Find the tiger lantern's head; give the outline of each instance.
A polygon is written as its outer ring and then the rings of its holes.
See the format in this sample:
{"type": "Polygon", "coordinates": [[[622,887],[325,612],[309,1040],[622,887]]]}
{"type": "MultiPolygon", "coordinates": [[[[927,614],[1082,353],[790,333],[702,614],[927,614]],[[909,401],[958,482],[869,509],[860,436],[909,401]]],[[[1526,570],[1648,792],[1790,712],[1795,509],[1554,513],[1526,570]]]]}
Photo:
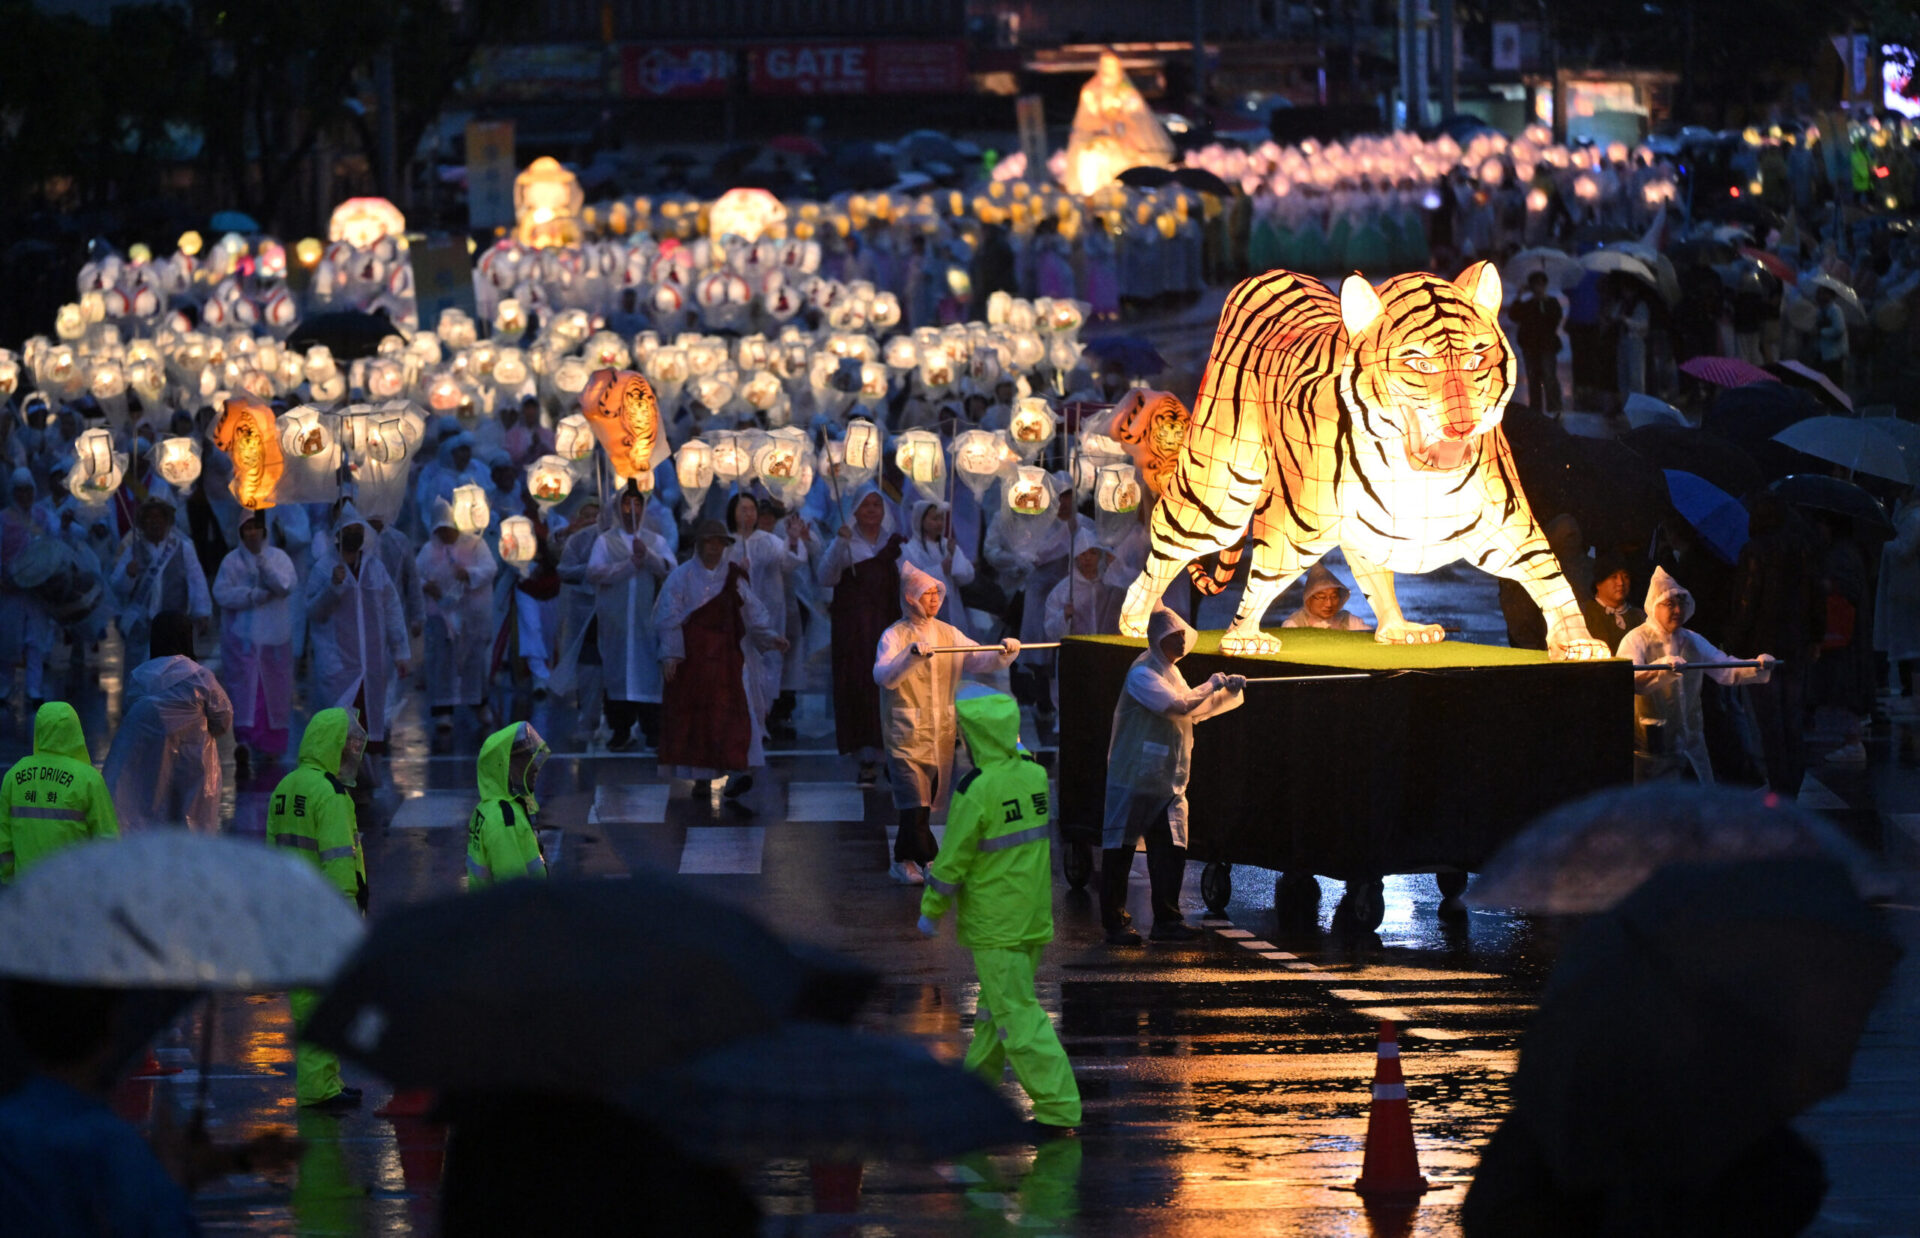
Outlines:
{"type": "Polygon", "coordinates": [[[1515,381],[1515,359],[1496,320],[1503,296],[1499,274],[1490,262],[1473,264],[1453,282],[1425,273],[1400,276],[1375,289],[1359,274],[1346,278],[1339,295],[1349,351],[1338,379],[1341,399],[1357,415],[1357,430],[1378,439],[1402,441],[1408,462],[1417,470],[1453,471],[1467,466],[1474,457],[1478,438],[1498,427],[1515,381]]]}
{"type": "Polygon", "coordinates": [[[1154,494],[1164,494],[1176,466],[1180,450],[1185,440],[1190,417],[1189,411],[1171,392],[1137,389],[1127,393],[1116,407],[1110,435],[1124,445],[1154,494]]]}
{"type": "Polygon", "coordinates": [[[622,479],[638,479],[643,489],[650,488],[655,445],[660,433],[657,399],[648,381],[636,371],[607,369],[595,371],[580,397],[580,407],[601,446],[605,449],[615,472],[622,479]]]}

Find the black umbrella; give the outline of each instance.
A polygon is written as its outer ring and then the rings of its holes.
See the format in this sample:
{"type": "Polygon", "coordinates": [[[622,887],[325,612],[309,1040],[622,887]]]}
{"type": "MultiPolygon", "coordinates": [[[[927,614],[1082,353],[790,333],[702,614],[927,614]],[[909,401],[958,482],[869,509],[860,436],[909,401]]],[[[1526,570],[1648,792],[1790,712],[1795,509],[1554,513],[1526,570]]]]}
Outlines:
{"type": "Polygon", "coordinates": [[[1557,962],[1525,1040],[1513,1085],[1514,1113],[1534,1135],[1556,1187],[1569,1192],[1642,1188],[1656,1200],[1708,1184],[1735,1159],[1823,1097],[1844,1089],[1855,1045],[1900,952],[1838,863],[1802,858],[1669,865],[1581,931],[1557,962]]]}
{"type": "Polygon", "coordinates": [[[1645,545],[1669,511],[1665,481],[1658,469],[1619,441],[1570,435],[1554,421],[1523,410],[1509,410],[1503,425],[1525,495],[1535,516],[1543,524],[1562,512],[1575,516],[1587,543],[1606,549],[1645,545]]]}
{"type": "Polygon", "coordinates": [[[737,1037],[767,1034],[794,1017],[842,1020],[852,1016],[875,977],[835,956],[793,950],[756,920],[669,875],[640,871],[626,879],[583,882],[525,880],[407,908],[376,921],[366,941],[342,969],[308,1026],[312,1040],[363,1062],[396,1086],[598,1094],[737,1037]]]}
{"type": "Polygon", "coordinates": [[[1839,514],[1852,519],[1860,533],[1892,537],[1896,531],[1884,507],[1871,494],[1852,482],[1822,474],[1793,474],[1773,482],[1770,488],[1784,499],[1799,507],[1839,514]]]}
{"type": "Polygon", "coordinates": [[[1691,472],[1736,497],[1743,497],[1763,488],[1765,480],[1759,467],[1747,453],[1719,435],[1670,424],[1653,424],[1629,430],[1620,436],[1620,440],[1655,467],[1691,472]]]}
{"type": "Polygon", "coordinates": [[[1164,371],[1167,363],[1150,341],[1141,336],[1107,336],[1085,341],[1084,352],[1094,357],[1104,367],[1116,367],[1128,374],[1139,377],[1152,377],[1164,371]]]}
{"type": "Polygon", "coordinates": [[[1200,192],[1222,197],[1231,197],[1233,190],[1227,183],[1215,174],[1203,168],[1197,167],[1182,167],[1175,172],[1172,179],[1181,186],[1200,192]]]}
{"type": "Polygon", "coordinates": [[[747,1159],[801,1157],[839,1162],[869,1158],[933,1160],[1021,1140],[1025,1126],[1018,1112],[978,1075],[938,1061],[914,1042],[817,1024],[795,1023],[770,1035],[745,1038],[646,1080],[629,1091],[628,1108],[691,1152],[727,1163],[747,1159]]]}
{"type": "Polygon", "coordinates": [[[1174,180],[1174,171],[1166,167],[1154,165],[1143,165],[1130,168],[1120,173],[1117,179],[1123,184],[1133,188],[1146,189],[1159,189],[1174,180]]]}
{"type": "Polygon", "coordinates": [[[1805,457],[1772,439],[1788,426],[1827,411],[1808,391],[1778,383],[1756,383],[1718,391],[1703,417],[1702,428],[1724,437],[1751,456],[1766,478],[1777,478],[1806,465],[1805,457]]]}
{"type": "Polygon", "coordinates": [[[402,334],[382,309],[370,313],[357,311],[333,311],[308,316],[299,323],[286,341],[288,349],[304,350],[317,344],[326,346],[338,362],[377,355],[379,342],[390,335],[402,334]]]}

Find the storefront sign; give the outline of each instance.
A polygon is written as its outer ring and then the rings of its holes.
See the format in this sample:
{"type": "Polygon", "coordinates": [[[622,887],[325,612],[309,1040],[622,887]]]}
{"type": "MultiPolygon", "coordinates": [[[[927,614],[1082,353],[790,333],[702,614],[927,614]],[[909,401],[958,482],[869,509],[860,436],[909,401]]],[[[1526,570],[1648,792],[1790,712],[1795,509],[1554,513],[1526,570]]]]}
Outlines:
{"type": "Polygon", "coordinates": [[[726,94],[733,52],[725,48],[709,46],[635,44],[621,47],[621,91],[628,98],[697,98],[720,97],[726,94]]]}
{"type": "Polygon", "coordinates": [[[748,48],[748,78],[751,91],[761,94],[848,95],[962,92],[968,88],[965,48],[960,42],[852,42],[773,44],[748,48]]]}

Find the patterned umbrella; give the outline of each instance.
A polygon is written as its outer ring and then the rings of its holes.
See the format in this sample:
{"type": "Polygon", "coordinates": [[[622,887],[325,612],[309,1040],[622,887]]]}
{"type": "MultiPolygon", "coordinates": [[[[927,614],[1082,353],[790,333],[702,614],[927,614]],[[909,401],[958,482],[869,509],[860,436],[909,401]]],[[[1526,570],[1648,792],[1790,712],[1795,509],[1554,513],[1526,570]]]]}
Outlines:
{"type": "Polygon", "coordinates": [[[1730,388],[1737,388],[1756,383],[1779,383],[1779,378],[1743,360],[1727,357],[1701,356],[1692,358],[1679,367],[1681,372],[1715,386],[1730,388]]]}

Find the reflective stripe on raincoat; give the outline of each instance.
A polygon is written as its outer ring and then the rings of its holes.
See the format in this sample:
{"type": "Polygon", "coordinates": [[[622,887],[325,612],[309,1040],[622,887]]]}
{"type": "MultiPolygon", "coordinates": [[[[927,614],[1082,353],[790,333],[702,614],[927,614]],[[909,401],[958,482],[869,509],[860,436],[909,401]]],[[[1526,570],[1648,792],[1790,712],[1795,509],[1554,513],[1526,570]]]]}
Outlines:
{"type": "Polygon", "coordinates": [[[42,705],[35,716],[34,754],[19,761],[8,772],[0,792],[0,881],[11,882],[18,873],[49,854],[86,840],[119,836],[117,820],[106,784],[92,766],[77,713],[69,704],[55,701],[42,705]]]}
{"type": "Polygon", "coordinates": [[[349,735],[350,717],[344,709],[332,708],[317,712],[309,722],[299,748],[297,767],[278,783],[269,802],[267,841],[313,864],[335,889],[364,909],[366,893],[365,866],[353,803],[346,786],[339,781],[343,752],[349,735]]]}
{"type": "Polygon", "coordinates": [[[469,821],[467,855],[468,889],[481,889],[506,880],[525,877],[545,878],[548,874],[530,819],[539,809],[530,788],[512,788],[512,749],[522,723],[514,723],[491,734],[484,742],[477,761],[477,779],[480,801],[469,821]]]}
{"type": "Polygon", "coordinates": [[[1053,939],[1051,876],[1051,810],[1046,770],[1019,747],[1019,707],[1012,697],[971,688],[955,707],[975,765],[956,790],[940,852],[927,869],[921,913],[936,920],[951,906],[956,907],[958,942],[971,949],[1003,949],[1045,943],[1053,939]]]}

